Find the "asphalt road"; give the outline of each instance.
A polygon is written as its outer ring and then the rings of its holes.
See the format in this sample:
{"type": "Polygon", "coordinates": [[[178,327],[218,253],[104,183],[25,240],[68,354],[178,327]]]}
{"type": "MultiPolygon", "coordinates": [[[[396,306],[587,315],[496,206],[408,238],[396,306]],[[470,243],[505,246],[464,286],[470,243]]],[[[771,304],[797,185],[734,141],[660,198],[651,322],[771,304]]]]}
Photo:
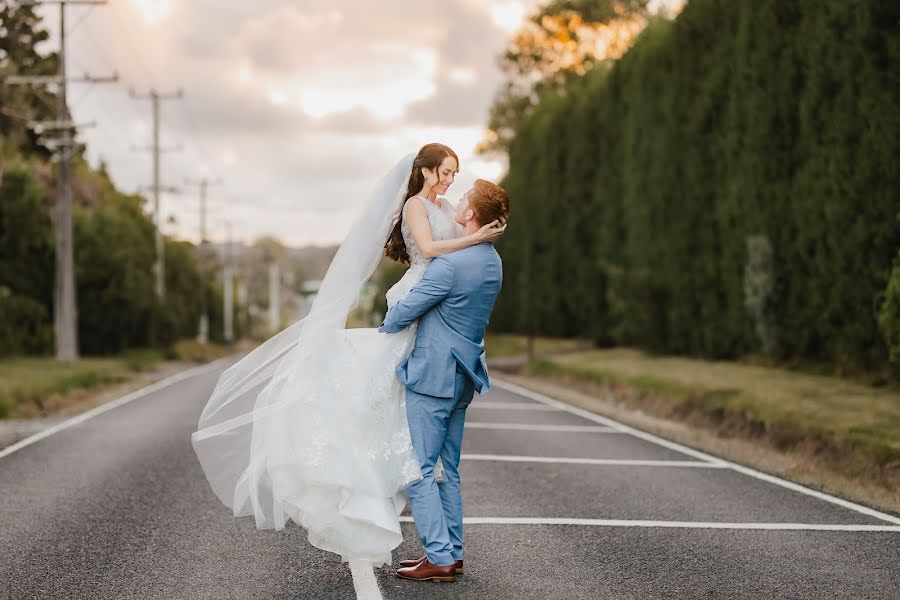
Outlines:
{"type": "MultiPolygon", "coordinates": [[[[476,600],[585,599],[894,599],[900,597],[900,519],[810,492],[576,410],[572,412],[536,395],[497,385],[488,395],[475,399],[468,415],[462,469],[466,522],[466,573],[454,583],[419,583],[396,579],[389,568],[375,570],[374,581],[384,599],[457,598],[476,600]]],[[[13,451],[0,451],[0,600],[43,598],[86,599],[357,599],[353,576],[338,558],[308,546],[303,530],[292,523],[282,532],[258,531],[250,518],[234,519],[209,488],[190,445],[190,434],[224,364],[218,363],[116,405],[13,451]]],[[[412,522],[405,522],[406,541],[395,553],[395,561],[421,555],[412,522]]]]}

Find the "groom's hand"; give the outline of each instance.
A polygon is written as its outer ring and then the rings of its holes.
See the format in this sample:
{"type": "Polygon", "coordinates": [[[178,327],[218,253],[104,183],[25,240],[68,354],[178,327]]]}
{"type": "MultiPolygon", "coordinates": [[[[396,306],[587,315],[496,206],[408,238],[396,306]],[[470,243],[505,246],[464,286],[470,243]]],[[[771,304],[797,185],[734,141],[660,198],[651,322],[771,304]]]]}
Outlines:
{"type": "Polygon", "coordinates": [[[389,326],[384,322],[377,330],[378,332],[387,334],[391,334],[399,332],[403,328],[399,328],[395,326],[389,326]]]}
{"type": "Polygon", "coordinates": [[[377,331],[381,333],[392,333],[387,327],[388,318],[390,314],[391,310],[390,308],[386,313],[383,319],[382,324],[378,327],[377,331]]]}
{"type": "Polygon", "coordinates": [[[387,324],[388,322],[388,318],[390,314],[390,309],[385,316],[382,323],[378,328],[377,332],[386,334],[395,333],[387,324]]]}

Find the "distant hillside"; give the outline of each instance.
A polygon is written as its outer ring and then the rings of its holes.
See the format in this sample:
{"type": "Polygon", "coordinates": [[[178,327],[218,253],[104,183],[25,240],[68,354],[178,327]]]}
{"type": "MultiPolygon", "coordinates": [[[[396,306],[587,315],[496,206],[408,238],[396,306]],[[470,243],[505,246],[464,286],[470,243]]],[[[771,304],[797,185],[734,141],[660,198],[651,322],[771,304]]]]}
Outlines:
{"type": "Polygon", "coordinates": [[[305,279],[322,279],[324,276],[338,248],[338,245],[321,247],[317,246],[307,246],[298,248],[288,247],[288,254],[299,263],[305,279]]]}
{"type": "MultiPolygon", "coordinates": [[[[285,247],[284,249],[290,262],[294,264],[304,279],[321,279],[324,275],[339,246],[333,246],[323,246],[285,247]]],[[[235,242],[229,245],[222,243],[212,243],[211,246],[219,257],[223,257],[226,249],[230,250],[232,257],[239,263],[246,263],[249,257],[254,256],[258,251],[255,247],[239,242],[235,242]]]]}

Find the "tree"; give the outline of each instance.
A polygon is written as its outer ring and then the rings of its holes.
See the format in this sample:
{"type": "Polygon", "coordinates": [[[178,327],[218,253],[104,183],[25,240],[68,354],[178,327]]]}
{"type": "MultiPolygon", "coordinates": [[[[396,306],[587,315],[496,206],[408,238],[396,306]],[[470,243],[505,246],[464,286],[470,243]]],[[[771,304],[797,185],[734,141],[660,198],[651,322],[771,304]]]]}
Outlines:
{"type": "Polygon", "coordinates": [[[52,349],[52,330],[49,317],[52,303],[52,282],[48,274],[52,273],[54,258],[52,224],[42,204],[44,189],[29,165],[19,159],[6,165],[5,176],[0,184],[0,355],[22,353],[39,353],[52,349]]]}
{"type": "Polygon", "coordinates": [[[53,52],[41,53],[37,46],[49,39],[49,34],[41,25],[41,17],[37,15],[33,5],[21,5],[16,2],[3,2],[0,6],[0,137],[5,138],[10,149],[16,150],[27,156],[34,154],[49,158],[50,152],[39,144],[37,136],[26,127],[29,120],[50,120],[56,118],[56,94],[43,87],[38,86],[5,84],[4,79],[10,75],[54,75],[57,71],[57,54],[53,52]]]}
{"type": "Polygon", "coordinates": [[[157,309],[153,277],[149,267],[154,259],[153,225],[142,211],[136,198],[119,196],[107,199],[102,206],[91,209],[77,207],[75,213],[76,252],[75,257],[79,312],[79,337],[84,352],[90,354],[113,353],[131,347],[150,344],[149,334],[151,319],[157,309]]]}
{"type": "Polygon", "coordinates": [[[609,64],[627,51],[636,35],[645,26],[648,0],[553,0],[529,19],[510,41],[500,60],[500,66],[507,80],[491,106],[487,137],[477,146],[480,153],[507,151],[511,140],[523,120],[537,104],[542,94],[550,90],[562,91],[574,80],[601,64],[609,64]]]}

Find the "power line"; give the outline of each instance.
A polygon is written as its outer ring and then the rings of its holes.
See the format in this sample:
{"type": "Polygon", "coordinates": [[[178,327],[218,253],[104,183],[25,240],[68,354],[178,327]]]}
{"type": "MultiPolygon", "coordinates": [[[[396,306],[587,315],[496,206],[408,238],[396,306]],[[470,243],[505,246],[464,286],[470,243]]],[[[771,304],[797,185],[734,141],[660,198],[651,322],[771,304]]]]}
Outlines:
{"type": "Polygon", "coordinates": [[[124,40],[139,64],[149,77],[151,84],[155,87],[158,80],[141,55],[132,41],[133,37],[128,27],[118,13],[117,7],[114,3],[111,7],[111,14],[118,25],[120,30],[125,33],[124,40]]]}
{"type": "MultiPolygon", "coordinates": [[[[133,29],[125,18],[120,14],[115,4],[110,4],[110,13],[117,29],[121,34],[121,38],[139,67],[154,84],[157,78],[155,74],[139,49],[133,42],[135,37],[132,33],[133,29]]],[[[197,136],[192,113],[185,104],[179,103],[179,107],[183,112],[188,129],[191,133],[193,138],[197,136]]],[[[87,37],[90,43],[101,57],[107,56],[111,53],[106,52],[100,42],[103,36],[90,35],[86,33],[82,37],[87,37]]],[[[132,104],[132,108],[139,120],[144,121],[143,117],[132,104]]],[[[191,152],[194,157],[199,160],[203,154],[191,152]]],[[[151,191],[153,186],[148,186],[151,191]]]]}
{"type": "Polygon", "coordinates": [[[80,25],[89,17],[96,7],[96,5],[91,5],[85,12],[82,16],[66,33],[69,36],[71,36],[73,32],[77,30],[80,25]]]}
{"type": "Polygon", "coordinates": [[[71,104],[70,111],[74,112],[91,93],[96,89],[95,86],[87,86],[82,92],[71,104]]]}

